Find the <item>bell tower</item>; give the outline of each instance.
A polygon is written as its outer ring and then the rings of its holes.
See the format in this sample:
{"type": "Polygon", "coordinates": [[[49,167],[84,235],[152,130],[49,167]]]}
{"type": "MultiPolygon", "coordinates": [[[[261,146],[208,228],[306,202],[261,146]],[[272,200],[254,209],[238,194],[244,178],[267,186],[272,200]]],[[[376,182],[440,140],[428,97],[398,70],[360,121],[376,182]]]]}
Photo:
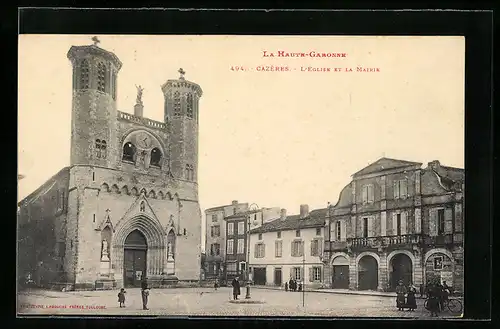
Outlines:
{"type": "Polygon", "coordinates": [[[72,96],[71,147],[70,165],[87,164],[108,167],[117,161],[118,154],[116,146],[117,141],[116,130],[117,107],[116,103],[117,93],[117,76],[122,64],[116,55],[99,47],[100,40],[96,37],[92,37],[93,45],[72,46],[67,55],[72,64],[73,70],[72,96]]]}
{"type": "Polygon", "coordinates": [[[185,72],[182,68],[177,71],[181,74],[178,80],[169,80],[161,87],[164,95],[164,117],[165,123],[169,125],[170,129],[169,143],[170,145],[170,163],[172,175],[176,178],[194,182],[197,182],[198,152],[198,135],[199,113],[199,100],[202,95],[202,89],[198,84],[188,81],[184,78],[185,72]]]}

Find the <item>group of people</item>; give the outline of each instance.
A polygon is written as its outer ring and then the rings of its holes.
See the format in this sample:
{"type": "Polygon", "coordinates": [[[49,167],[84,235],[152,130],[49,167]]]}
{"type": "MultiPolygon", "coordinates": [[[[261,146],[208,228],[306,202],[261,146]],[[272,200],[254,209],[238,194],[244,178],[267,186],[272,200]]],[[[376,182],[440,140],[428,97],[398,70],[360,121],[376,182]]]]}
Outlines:
{"type": "Polygon", "coordinates": [[[396,295],[397,293],[396,302],[398,310],[404,310],[404,308],[408,308],[409,311],[413,311],[417,308],[416,297],[417,290],[415,286],[411,284],[407,287],[404,285],[402,280],[400,280],[398,285],[396,288],[396,295]]]}
{"type": "MultiPolygon", "coordinates": [[[[150,290],[147,283],[147,280],[144,276],[141,281],[141,296],[142,298],[143,310],[150,310],[147,308],[149,293],[150,290]]],[[[121,288],[119,293],[118,294],[118,298],[119,306],[120,308],[125,307],[126,296],[126,292],[124,288],[121,288]]]]}
{"type": "Polygon", "coordinates": [[[290,278],[291,279],[287,282],[285,282],[285,291],[296,291],[298,290],[299,292],[302,291],[302,284],[301,282],[297,283],[296,279],[290,278]]]}
{"type": "MultiPolygon", "coordinates": [[[[444,280],[442,284],[439,280],[428,282],[425,290],[425,294],[428,299],[427,307],[431,313],[431,316],[438,316],[438,313],[444,310],[445,304],[451,292],[450,288],[444,280]]],[[[398,310],[403,310],[407,307],[410,311],[414,311],[417,307],[416,298],[417,289],[411,282],[407,288],[401,279],[396,289],[396,302],[398,310]]],[[[420,285],[420,297],[423,297],[424,293],[424,289],[423,285],[420,285]]]]}
{"type": "Polygon", "coordinates": [[[451,293],[451,289],[444,280],[442,284],[439,280],[432,282],[428,282],[426,292],[428,299],[428,308],[431,313],[431,316],[438,316],[439,312],[443,311],[445,306],[445,302],[447,301],[449,296],[451,293]]]}

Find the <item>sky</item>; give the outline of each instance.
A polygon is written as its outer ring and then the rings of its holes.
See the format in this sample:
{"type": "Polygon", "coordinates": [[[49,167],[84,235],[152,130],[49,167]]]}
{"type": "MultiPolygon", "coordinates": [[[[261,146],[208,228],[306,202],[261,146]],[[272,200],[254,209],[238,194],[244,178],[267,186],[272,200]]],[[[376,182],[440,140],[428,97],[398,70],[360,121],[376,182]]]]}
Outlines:
{"type": "MultiPolygon", "coordinates": [[[[260,207],[284,207],[290,215],[298,213],[300,204],[308,204],[311,210],[326,207],[328,202],[335,204],[343,187],[350,182],[352,174],[383,157],[427,163],[435,159],[448,166],[464,168],[464,83],[465,43],[463,37],[331,36],[166,36],[138,35],[124,36],[102,35],[99,46],[116,54],[123,64],[118,76],[118,110],[133,113],[137,84],[143,87],[144,116],[163,121],[163,95],[160,86],[169,79],[177,79],[179,67],[184,69],[186,79],[200,85],[204,92],[200,101],[198,182],[201,209],[230,204],[232,200],[256,204],[260,207]],[[326,53],[345,54],[345,57],[279,57],[279,53],[326,53]],[[357,72],[356,67],[373,68],[372,72],[357,72]],[[264,51],[275,57],[263,57],[264,51]]],[[[61,169],[69,165],[70,153],[71,91],[72,67],[66,56],[71,45],[90,45],[92,35],[19,35],[18,171],[26,177],[18,182],[18,201],[28,195],[61,169]]]]}

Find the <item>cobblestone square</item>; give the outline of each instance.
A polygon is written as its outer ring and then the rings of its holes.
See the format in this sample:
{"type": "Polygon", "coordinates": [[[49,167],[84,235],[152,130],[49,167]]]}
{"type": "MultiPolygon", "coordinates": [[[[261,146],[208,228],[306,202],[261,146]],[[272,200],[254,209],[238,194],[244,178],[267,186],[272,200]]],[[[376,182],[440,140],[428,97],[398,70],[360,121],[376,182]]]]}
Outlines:
{"type": "MultiPolygon", "coordinates": [[[[417,299],[418,307],[415,312],[403,311],[397,311],[393,297],[364,295],[354,295],[333,293],[305,292],[305,302],[303,307],[303,294],[299,292],[289,292],[255,288],[251,290],[251,299],[263,301],[263,304],[234,304],[229,302],[231,298],[231,288],[222,287],[216,291],[209,288],[155,289],[151,290],[148,306],[150,310],[142,310],[142,305],[140,289],[127,289],[126,308],[120,308],[117,299],[117,291],[62,292],[35,290],[18,294],[18,315],[41,314],[73,315],[78,314],[83,316],[106,315],[118,316],[123,315],[152,316],[301,316],[336,317],[397,317],[430,319],[430,313],[423,308],[424,299],[417,299]]],[[[444,311],[439,317],[456,317],[444,311]]],[[[244,289],[240,298],[244,299],[244,289]]]]}

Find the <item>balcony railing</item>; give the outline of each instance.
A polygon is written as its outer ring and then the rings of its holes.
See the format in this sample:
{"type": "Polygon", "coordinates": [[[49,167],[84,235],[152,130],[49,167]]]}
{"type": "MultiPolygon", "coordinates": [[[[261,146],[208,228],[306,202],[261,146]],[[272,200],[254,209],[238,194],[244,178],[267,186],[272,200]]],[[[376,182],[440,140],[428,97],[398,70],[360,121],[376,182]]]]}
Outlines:
{"type": "Polygon", "coordinates": [[[421,244],[423,240],[421,235],[413,234],[406,234],[408,235],[392,236],[369,237],[353,238],[347,238],[347,246],[351,248],[376,248],[394,246],[421,244]]]}
{"type": "Polygon", "coordinates": [[[463,243],[463,237],[462,233],[457,233],[453,234],[448,234],[433,236],[425,236],[424,239],[424,244],[429,245],[439,245],[458,244],[463,243]]]}

